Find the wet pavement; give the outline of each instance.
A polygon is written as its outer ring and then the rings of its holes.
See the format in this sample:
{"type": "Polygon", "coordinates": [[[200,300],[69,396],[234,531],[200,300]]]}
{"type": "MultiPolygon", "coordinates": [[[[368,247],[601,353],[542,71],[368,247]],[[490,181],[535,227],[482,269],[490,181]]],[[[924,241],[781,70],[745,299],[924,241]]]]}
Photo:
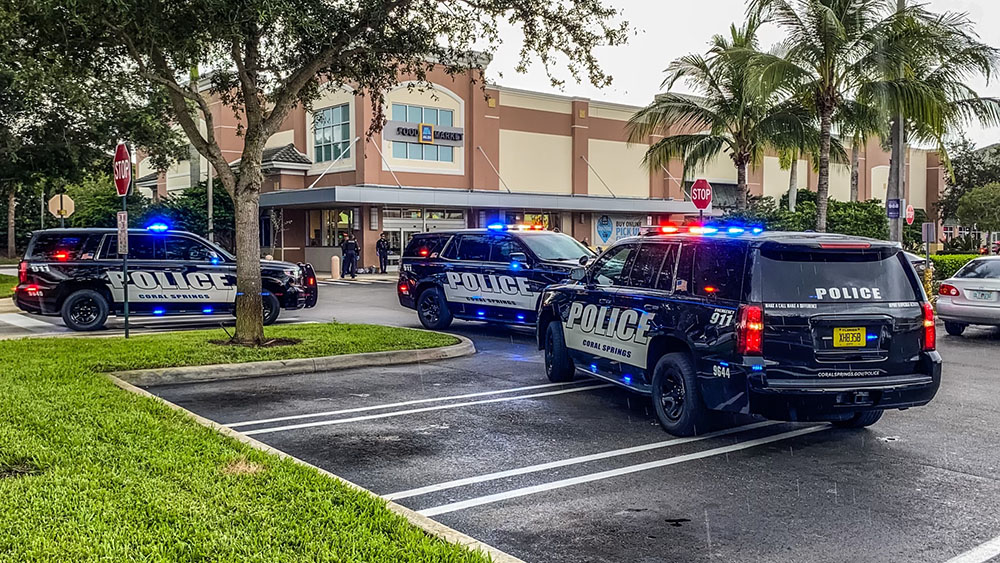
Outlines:
{"type": "MultiPolygon", "coordinates": [[[[480,352],[473,356],[435,363],[150,388],[158,395],[352,481],[530,562],[811,561],[946,561],[1000,535],[1000,432],[1000,335],[994,330],[970,329],[962,339],[939,334],[939,348],[945,360],[943,382],[937,398],[926,407],[888,413],[869,430],[837,430],[825,424],[775,423],[742,416],[720,421],[713,433],[684,440],[661,431],[648,400],[594,379],[580,378],[568,384],[549,384],[530,331],[456,321],[452,331],[472,338],[480,352]]],[[[417,326],[415,314],[396,305],[393,285],[335,288],[317,310],[343,321],[417,326]]]]}

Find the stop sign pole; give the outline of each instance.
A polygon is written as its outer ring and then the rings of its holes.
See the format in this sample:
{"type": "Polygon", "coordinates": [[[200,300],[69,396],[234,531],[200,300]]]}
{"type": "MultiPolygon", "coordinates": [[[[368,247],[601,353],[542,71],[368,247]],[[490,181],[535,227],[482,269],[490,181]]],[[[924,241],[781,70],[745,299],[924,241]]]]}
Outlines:
{"type": "MultiPolygon", "coordinates": [[[[119,142],[116,148],[113,164],[113,172],[115,187],[118,194],[122,199],[122,206],[125,229],[125,235],[127,241],[127,196],[132,186],[132,162],[127,146],[124,142],[119,142]]],[[[123,292],[124,326],[124,338],[129,339],[129,296],[128,289],[129,285],[128,268],[128,249],[125,247],[126,252],[122,254],[123,292]]],[[[119,226],[119,253],[121,249],[122,230],[119,226]]]]}

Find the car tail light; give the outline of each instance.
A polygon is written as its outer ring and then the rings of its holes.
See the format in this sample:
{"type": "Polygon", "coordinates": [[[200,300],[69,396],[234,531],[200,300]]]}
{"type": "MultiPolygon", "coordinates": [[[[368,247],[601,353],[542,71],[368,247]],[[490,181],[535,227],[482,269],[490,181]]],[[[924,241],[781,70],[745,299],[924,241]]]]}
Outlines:
{"type": "Polygon", "coordinates": [[[761,354],[764,328],[763,315],[763,311],[761,307],[757,305],[741,305],[738,312],[737,335],[737,352],[741,354],[761,354]]]}
{"type": "Polygon", "coordinates": [[[27,283],[27,277],[28,265],[26,261],[20,261],[18,271],[19,283],[27,283]]]}
{"type": "Polygon", "coordinates": [[[932,351],[936,349],[936,333],[934,311],[930,303],[926,302],[922,303],[923,315],[924,340],[923,351],[932,351]]]}
{"type": "Polygon", "coordinates": [[[410,291],[409,284],[405,282],[400,282],[398,288],[399,292],[403,295],[409,295],[410,291]]]}
{"type": "Polygon", "coordinates": [[[939,289],[939,294],[947,296],[958,296],[960,293],[958,289],[954,286],[949,284],[942,284],[939,289]]]}
{"type": "Polygon", "coordinates": [[[311,276],[307,278],[307,284],[308,286],[312,286],[316,285],[316,278],[311,276]]]}

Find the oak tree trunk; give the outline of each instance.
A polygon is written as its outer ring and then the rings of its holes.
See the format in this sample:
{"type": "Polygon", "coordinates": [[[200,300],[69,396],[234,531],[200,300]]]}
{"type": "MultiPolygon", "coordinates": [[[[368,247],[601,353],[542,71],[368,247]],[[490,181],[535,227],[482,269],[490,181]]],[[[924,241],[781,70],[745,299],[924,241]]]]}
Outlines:
{"type": "Polygon", "coordinates": [[[788,193],[788,207],[790,212],[794,212],[796,207],[798,184],[797,174],[798,168],[798,159],[796,154],[792,161],[790,169],[790,175],[788,193]]]}
{"type": "Polygon", "coordinates": [[[16,258],[15,219],[16,191],[15,186],[9,186],[8,199],[7,228],[7,258],[16,258]]]}
{"type": "Polygon", "coordinates": [[[234,195],[235,219],[235,240],[237,267],[236,329],[235,339],[240,343],[246,345],[259,345],[264,342],[262,305],[262,286],[260,260],[261,256],[259,234],[259,199],[262,176],[259,151],[256,159],[248,157],[257,147],[247,147],[244,151],[234,195]]]}
{"type": "Polygon", "coordinates": [[[854,202],[858,201],[859,195],[859,161],[860,151],[857,141],[852,145],[851,166],[850,191],[850,201],[854,202]]]}
{"type": "Polygon", "coordinates": [[[821,108],[820,131],[820,148],[818,173],[816,232],[826,232],[829,185],[832,117],[833,110],[832,106],[821,108]]]}

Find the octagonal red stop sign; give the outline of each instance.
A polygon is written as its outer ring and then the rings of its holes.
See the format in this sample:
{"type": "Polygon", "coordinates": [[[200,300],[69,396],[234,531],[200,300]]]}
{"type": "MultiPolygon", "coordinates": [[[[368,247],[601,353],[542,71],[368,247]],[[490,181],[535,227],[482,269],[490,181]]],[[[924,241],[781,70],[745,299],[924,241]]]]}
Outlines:
{"type": "Polygon", "coordinates": [[[132,170],[130,155],[124,143],[119,143],[116,148],[113,164],[113,175],[115,185],[118,195],[123,197],[127,195],[131,184],[132,170]]]}
{"type": "Polygon", "coordinates": [[[712,188],[708,181],[704,179],[697,179],[690,189],[691,200],[697,209],[702,210],[706,209],[712,202],[712,188]]]}

